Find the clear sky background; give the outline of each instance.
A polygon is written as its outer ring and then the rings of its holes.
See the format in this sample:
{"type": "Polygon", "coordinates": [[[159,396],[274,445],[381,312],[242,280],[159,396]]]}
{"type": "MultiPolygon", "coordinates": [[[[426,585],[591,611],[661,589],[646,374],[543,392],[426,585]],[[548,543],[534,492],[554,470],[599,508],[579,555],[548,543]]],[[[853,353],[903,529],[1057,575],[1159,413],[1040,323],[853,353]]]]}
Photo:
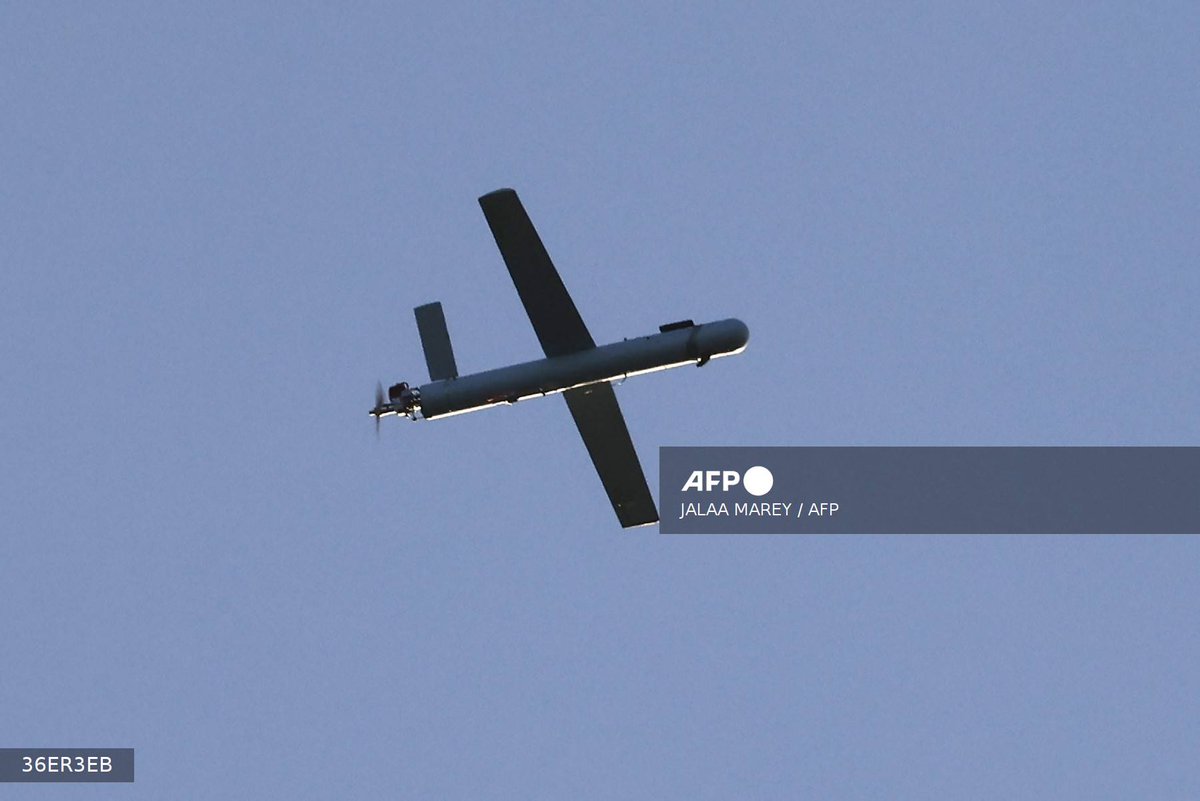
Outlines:
{"type": "Polygon", "coordinates": [[[0,509],[0,746],[135,746],[138,781],[129,787],[5,787],[5,798],[1190,799],[1200,798],[1200,539],[1088,537],[663,537],[653,528],[621,532],[562,401],[554,398],[434,423],[387,420],[377,443],[368,414],[375,381],[427,380],[411,307],[442,300],[462,372],[541,355],[475,198],[502,185],[517,188],[597,342],[649,333],[668,320],[742,317],[753,335],[742,356],[629,381],[617,394],[654,487],[661,444],[1199,444],[1200,8],[1194,3],[838,3],[719,4],[9,3],[0,10],[0,509]]]}

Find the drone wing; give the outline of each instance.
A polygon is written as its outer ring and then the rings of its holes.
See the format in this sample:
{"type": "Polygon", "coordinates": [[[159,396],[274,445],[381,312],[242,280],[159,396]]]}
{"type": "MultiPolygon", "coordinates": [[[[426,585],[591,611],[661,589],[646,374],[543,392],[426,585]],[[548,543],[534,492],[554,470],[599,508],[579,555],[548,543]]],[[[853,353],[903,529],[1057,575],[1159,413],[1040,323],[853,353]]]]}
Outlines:
{"type": "Polygon", "coordinates": [[[635,449],[611,384],[603,382],[568,390],[564,394],[567,404],[620,523],[625,528],[656,523],[659,518],[635,449]]]}
{"type": "Polygon", "coordinates": [[[552,357],[592,348],[595,344],[516,193],[511,189],[501,189],[479,198],[479,202],[537,336],[547,356],[552,357]]]}
{"type": "MultiPolygon", "coordinates": [[[[547,357],[561,356],[596,347],[594,342],[515,191],[503,189],[482,196],[479,202],[522,302],[547,357]]],[[[620,522],[625,528],[658,522],[658,514],[612,386],[606,382],[568,390],[564,394],[568,407],[620,522]]]]}

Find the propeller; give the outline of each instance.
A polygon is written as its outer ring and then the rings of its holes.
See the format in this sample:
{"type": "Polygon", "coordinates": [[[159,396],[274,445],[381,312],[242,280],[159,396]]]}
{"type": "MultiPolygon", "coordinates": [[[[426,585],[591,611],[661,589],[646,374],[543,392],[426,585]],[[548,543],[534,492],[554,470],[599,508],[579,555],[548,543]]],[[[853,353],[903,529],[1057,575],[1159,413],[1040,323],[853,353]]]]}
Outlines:
{"type": "Polygon", "coordinates": [[[377,439],[379,438],[380,422],[380,410],[384,401],[384,395],[381,383],[377,381],[375,396],[375,405],[372,411],[375,423],[375,434],[377,439]]]}

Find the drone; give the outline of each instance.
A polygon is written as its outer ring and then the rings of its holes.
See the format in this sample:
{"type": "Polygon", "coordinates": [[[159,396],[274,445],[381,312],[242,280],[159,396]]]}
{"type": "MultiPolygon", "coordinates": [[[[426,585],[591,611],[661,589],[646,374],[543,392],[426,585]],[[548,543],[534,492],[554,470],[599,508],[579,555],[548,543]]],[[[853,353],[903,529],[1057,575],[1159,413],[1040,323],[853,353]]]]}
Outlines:
{"type": "Polygon", "coordinates": [[[546,357],[468,375],[459,375],[441,303],[428,303],[413,310],[431,382],[415,387],[403,381],[390,387],[385,397],[381,383],[376,388],[375,406],[370,410],[378,428],[380,418],[393,415],[430,420],[561,393],[573,418],[622,528],[653,524],[660,519],[612,385],[632,376],[688,365],[705,366],[711,359],[743,352],[750,334],[744,322],[732,318],[698,325],[689,319],[660,326],[657,333],[597,347],[514,189],[500,189],[478,198],[481,208],[546,357]]]}

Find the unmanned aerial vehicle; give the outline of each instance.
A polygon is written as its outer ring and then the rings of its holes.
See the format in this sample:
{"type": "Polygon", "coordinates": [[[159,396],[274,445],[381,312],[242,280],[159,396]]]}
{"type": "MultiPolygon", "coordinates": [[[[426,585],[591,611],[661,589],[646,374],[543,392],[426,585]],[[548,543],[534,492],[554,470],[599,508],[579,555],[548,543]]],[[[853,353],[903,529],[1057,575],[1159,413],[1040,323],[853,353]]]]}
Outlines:
{"type": "Polygon", "coordinates": [[[750,337],[746,324],[734,318],[698,325],[689,320],[662,325],[657,333],[597,347],[515,191],[502,188],[479,198],[479,203],[544,352],[546,358],[468,375],[459,375],[441,305],[436,302],[415,308],[416,321],[431,381],[416,388],[404,382],[391,386],[386,395],[378,385],[372,417],[403,415],[415,420],[440,418],[561,392],[623,528],[657,523],[658,514],[611,383],[627,377],[690,364],[704,366],[713,358],[740,353],[750,337]]]}

